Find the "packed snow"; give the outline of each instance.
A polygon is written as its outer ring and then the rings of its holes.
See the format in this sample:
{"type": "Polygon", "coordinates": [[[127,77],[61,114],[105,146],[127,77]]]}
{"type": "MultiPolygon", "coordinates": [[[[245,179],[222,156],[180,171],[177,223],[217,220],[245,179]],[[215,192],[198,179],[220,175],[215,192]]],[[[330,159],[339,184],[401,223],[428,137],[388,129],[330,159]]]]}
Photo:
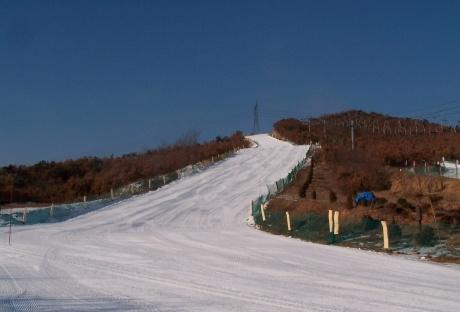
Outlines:
{"type": "Polygon", "coordinates": [[[313,244],[262,232],[246,224],[251,200],[264,193],[267,185],[286,175],[293,166],[306,155],[307,146],[295,146],[264,135],[250,137],[258,143],[257,147],[241,150],[235,156],[204,171],[172,183],[156,191],[132,198],[60,223],[14,227],[12,245],[8,247],[7,229],[3,228],[0,245],[0,311],[303,311],[460,311],[460,270],[455,266],[445,266],[388,255],[338,247],[313,244]]]}

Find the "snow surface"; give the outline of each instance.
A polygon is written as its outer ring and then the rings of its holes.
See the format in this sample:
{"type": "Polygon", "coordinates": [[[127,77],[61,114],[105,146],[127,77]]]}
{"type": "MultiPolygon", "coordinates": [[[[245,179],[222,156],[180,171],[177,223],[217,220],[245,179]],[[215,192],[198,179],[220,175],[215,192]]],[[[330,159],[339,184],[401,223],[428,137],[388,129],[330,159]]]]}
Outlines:
{"type": "Polygon", "coordinates": [[[239,151],[237,155],[200,173],[170,184],[159,190],[135,197],[61,223],[16,227],[13,236],[12,247],[8,246],[6,234],[2,232],[0,246],[0,311],[7,311],[308,311],[460,311],[460,270],[454,266],[444,266],[387,255],[352,249],[308,243],[259,231],[246,225],[251,200],[266,191],[266,185],[286,175],[297,162],[304,157],[307,148],[276,140],[266,135],[252,136],[259,147],[239,151]]]}

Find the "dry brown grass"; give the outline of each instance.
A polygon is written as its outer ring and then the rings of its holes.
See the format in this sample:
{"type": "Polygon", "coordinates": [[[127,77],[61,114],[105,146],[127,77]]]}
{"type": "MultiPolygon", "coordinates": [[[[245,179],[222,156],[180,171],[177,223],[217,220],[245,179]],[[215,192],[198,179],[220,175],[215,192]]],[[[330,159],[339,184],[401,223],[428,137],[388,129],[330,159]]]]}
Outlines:
{"type": "Polygon", "coordinates": [[[177,141],[174,145],[147,151],[143,153],[134,153],[118,157],[108,157],[104,158],[90,157],[59,162],[41,162],[31,166],[9,166],[0,168],[0,203],[21,202],[66,202],[81,198],[83,195],[96,196],[109,192],[111,188],[116,188],[137,181],[168,173],[195,163],[206,160],[237,148],[248,147],[249,143],[239,131],[229,137],[218,137],[213,141],[198,143],[191,138],[184,137],[177,141]]]}

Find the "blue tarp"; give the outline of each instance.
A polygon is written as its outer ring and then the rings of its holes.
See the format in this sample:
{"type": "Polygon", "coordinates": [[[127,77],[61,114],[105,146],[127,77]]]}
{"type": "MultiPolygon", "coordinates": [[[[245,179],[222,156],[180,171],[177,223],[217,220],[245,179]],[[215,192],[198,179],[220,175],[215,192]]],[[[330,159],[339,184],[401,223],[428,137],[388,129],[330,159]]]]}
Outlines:
{"type": "Polygon", "coordinates": [[[375,195],[371,192],[361,192],[360,194],[359,192],[355,198],[355,202],[358,204],[363,201],[367,201],[369,202],[375,200],[375,195]]]}

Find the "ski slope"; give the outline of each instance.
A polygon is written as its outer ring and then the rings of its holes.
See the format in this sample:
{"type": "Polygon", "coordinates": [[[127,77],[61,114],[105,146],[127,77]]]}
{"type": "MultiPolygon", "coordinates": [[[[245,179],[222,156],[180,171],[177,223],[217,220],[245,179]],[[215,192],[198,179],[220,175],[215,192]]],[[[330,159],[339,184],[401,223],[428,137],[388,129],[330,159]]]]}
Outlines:
{"type": "Polygon", "coordinates": [[[266,135],[252,136],[259,147],[242,150],[235,156],[200,173],[170,184],[159,190],[133,198],[61,223],[18,227],[14,229],[12,246],[8,247],[7,236],[2,232],[0,246],[0,311],[355,311],[460,311],[460,270],[454,266],[450,267],[406,259],[399,257],[331,246],[317,245],[261,232],[245,224],[251,200],[266,191],[266,185],[286,175],[297,162],[304,157],[307,147],[294,145],[276,140],[266,135]]]}

